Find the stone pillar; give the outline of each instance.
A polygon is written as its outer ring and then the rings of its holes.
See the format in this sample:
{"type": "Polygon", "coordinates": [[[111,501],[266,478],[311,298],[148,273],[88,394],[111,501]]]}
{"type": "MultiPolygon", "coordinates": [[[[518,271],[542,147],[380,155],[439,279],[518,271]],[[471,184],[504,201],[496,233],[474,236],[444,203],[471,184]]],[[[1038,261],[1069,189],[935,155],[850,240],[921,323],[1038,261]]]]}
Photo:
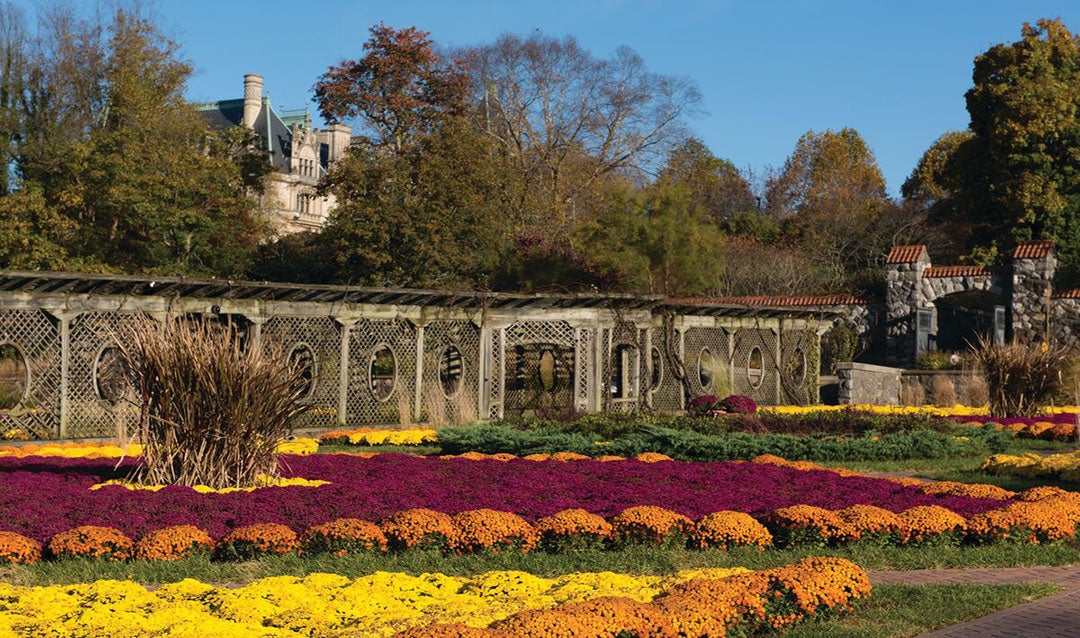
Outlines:
{"type": "Polygon", "coordinates": [[[247,128],[253,128],[261,108],[262,100],[263,79],[260,75],[254,74],[246,74],[244,77],[244,99],[242,121],[242,125],[247,128]]]}
{"type": "Polygon", "coordinates": [[[1010,322],[1012,338],[1026,345],[1036,345],[1049,342],[1050,326],[1052,281],[1056,270],[1053,239],[1020,242],[1013,253],[1010,298],[1010,322]]]}
{"type": "Polygon", "coordinates": [[[889,365],[908,366],[913,365],[916,351],[916,310],[923,308],[932,308],[932,304],[925,298],[922,283],[924,273],[931,264],[925,245],[893,246],[886,260],[886,360],[889,365]]]}

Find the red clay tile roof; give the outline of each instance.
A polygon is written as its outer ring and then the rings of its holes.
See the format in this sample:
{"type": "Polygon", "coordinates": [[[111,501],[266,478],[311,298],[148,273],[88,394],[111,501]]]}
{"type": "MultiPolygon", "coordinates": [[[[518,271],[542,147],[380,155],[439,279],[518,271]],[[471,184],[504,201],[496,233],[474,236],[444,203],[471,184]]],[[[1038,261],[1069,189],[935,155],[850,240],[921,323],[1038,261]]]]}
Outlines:
{"type": "Polygon", "coordinates": [[[1080,299],[1080,289],[1066,289],[1068,290],[1053,291],[1051,297],[1057,299],[1080,299]]]}
{"type": "Polygon", "coordinates": [[[890,264],[911,263],[919,261],[921,257],[926,251],[925,245],[906,245],[902,246],[892,246],[886,260],[886,264],[890,264]]]}
{"type": "Polygon", "coordinates": [[[1053,249],[1055,242],[1052,240],[1033,240],[1019,243],[1016,248],[1013,255],[1013,259],[1041,259],[1046,257],[1053,249]]]}
{"type": "Polygon", "coordinates": [[[692,304],[696,303],[705,304],[737,304],[751,306],[773,306],[777,307],[790,306],[845,305],[853,305],[869,303],[867,299],[855,295],[845,294],[833,294],[831,295],[792,295],[727,297],[682,299],[678,301],[692,304]]]}
{"type": "Polygon", "coordinates": [[[991,276],[1001,274],[1002,270],[1000,267],[975,265],[953,265],[951,266],[943,266],[929,267],[924,271],[923,276],[929,278],[957,277],[970,276],[991,276]]]}

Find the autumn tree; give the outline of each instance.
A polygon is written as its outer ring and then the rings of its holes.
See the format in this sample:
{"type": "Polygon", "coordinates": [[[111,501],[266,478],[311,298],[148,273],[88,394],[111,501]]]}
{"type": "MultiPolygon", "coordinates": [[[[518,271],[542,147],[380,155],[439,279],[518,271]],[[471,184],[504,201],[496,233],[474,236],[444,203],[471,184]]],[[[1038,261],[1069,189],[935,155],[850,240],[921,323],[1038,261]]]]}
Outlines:
{"type": "Polygon", "coordinates": [[[183,100],[183,88],[192,68],[176,58],[177,45],[161,35],[153,24],[138,14],[119,9],[107,25],[78,17],[69,6],[46,10],[41,21],[43,32],[29,58],[19,99],[22,117],[15,162],[18,187],[0,202],[14,227],[23,228],[33,249],[24,257],[9,251],[2,265],[58,264],[81,269],[236,276],[242,273],[262,234],[237,161],[225,150],[229,145],[210,132],[202,116],[183,100]]]}
{"type": "Polygon", "coordinates": [[[314,85],[315,98],[322,116],[330,123],[349,121],[356,123],[358,129],[366,132],[371,146],[399,153],[404,151],[408,143],[419,135],[430,134],[444,118],[461,115],[465,109],[466,78],[458,62],[439,57],[435,52],[429,33],[413,27],[395,29],[381,23],[370,28],[371,37],[363,45],[364,56],[357,60],[345,60],[327,70],[314,85]]]}
{"type": "Polygon", "coordinates": [[[756,209],[756,199],[747,180],[731,162],[716,156],[697,138],[691,137],[673,150],[668,157],[656,180],[658,184],[676,184],[686,186],[695,206],[704,211],[718,223],[727,222],[756,209]]]}
{"type": "Polygon", "coordinates": [[[789,231],[818,261],[817,266],[829,274],[829,287],[840,288],[857,272],[876,266],[886,251],[888,239],[875,232],[877,222],[887,207],[885,182],[874,156],[858,132],[849,127],[838,131],[808,132],[799,139],[793,152],[782,168],[766,185],[767,211],[776,218],[783,219],[789,231]]]}
{"type": "Polygon", "coordinates": [[[512,213],[517,229],[539,229],[550,234],[568,235],[579,218],[588,215],[580,200],[594,184],[613,172],[653,170],[672,147],[685,137],[685,119],[696,112],[701,96],[691,80],[650,72],[641,58],[628,47],[620,47],[609,59],[596,58],[571,37],[557,38],[536,32],[526,37],[508,34],[499,37],[494,43],[460,51],[469,71],[472,103],[477,106],[478,127],[498,143],[517,181],[512,213]]]}
{"type": "MultiPolygon", "coordinates": [[[[971,130],[951,148],[939,142],[928,153],[949,156],[937,180],[931,180],[917,168],[905,196],[917,196],[929,182],[948,186],[941,199],[933,203],[938,220],[966,230],[967,249],[975,254],[989,254],[999,247],[1003,253],[1020,240],[1047,238],[1057,239],[1059,259],[1067,275],[1075,279],[1080,272],[1080,89],[1080,37],[1070,32],[1060,20],[1040,19],[1035,25],[1024,24],[1019,42],[995,45],[974,60],[973,87],[965,93],[971,130]]],[[[935,162],[926,156],[919,166],[935,162]]]]}

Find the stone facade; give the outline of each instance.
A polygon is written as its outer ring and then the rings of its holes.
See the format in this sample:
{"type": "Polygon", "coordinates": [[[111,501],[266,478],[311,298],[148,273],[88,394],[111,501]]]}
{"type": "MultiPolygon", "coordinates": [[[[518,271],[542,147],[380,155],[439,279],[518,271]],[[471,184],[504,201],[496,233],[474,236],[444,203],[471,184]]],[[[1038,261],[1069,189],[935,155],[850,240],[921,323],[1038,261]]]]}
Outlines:
{"type": "Polygon", "coordinates": [[[257,146],[264,151],[273,169],[260,204],[279,235],[322,228],[336,204],[332,196],[318,195],[316,187],[331,165],[345,155],[351,143],[351,127],[338,124],[328,126],[325,130],[312,128],[310,114],[306,109],[277,111],[271,106],[269,98],[263,91],[263,77],[248,73],[244,78],[244,98],[196,105],[213,128],[241,126],[254,130],[257,146]]]}

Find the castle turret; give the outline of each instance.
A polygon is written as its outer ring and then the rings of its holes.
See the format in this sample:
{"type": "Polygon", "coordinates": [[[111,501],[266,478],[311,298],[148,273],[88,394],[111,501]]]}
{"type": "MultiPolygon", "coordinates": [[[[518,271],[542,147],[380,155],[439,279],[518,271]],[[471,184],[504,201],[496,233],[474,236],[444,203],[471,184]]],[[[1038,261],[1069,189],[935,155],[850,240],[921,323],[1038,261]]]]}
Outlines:
{"type": "Polygon", "coordinates": [[[255,74],[246,74],[244,77],[244,100],[242,122],[243,126],[252,129],[262,107],[262,98],[263,80],[262,76],[255,74]]]}

